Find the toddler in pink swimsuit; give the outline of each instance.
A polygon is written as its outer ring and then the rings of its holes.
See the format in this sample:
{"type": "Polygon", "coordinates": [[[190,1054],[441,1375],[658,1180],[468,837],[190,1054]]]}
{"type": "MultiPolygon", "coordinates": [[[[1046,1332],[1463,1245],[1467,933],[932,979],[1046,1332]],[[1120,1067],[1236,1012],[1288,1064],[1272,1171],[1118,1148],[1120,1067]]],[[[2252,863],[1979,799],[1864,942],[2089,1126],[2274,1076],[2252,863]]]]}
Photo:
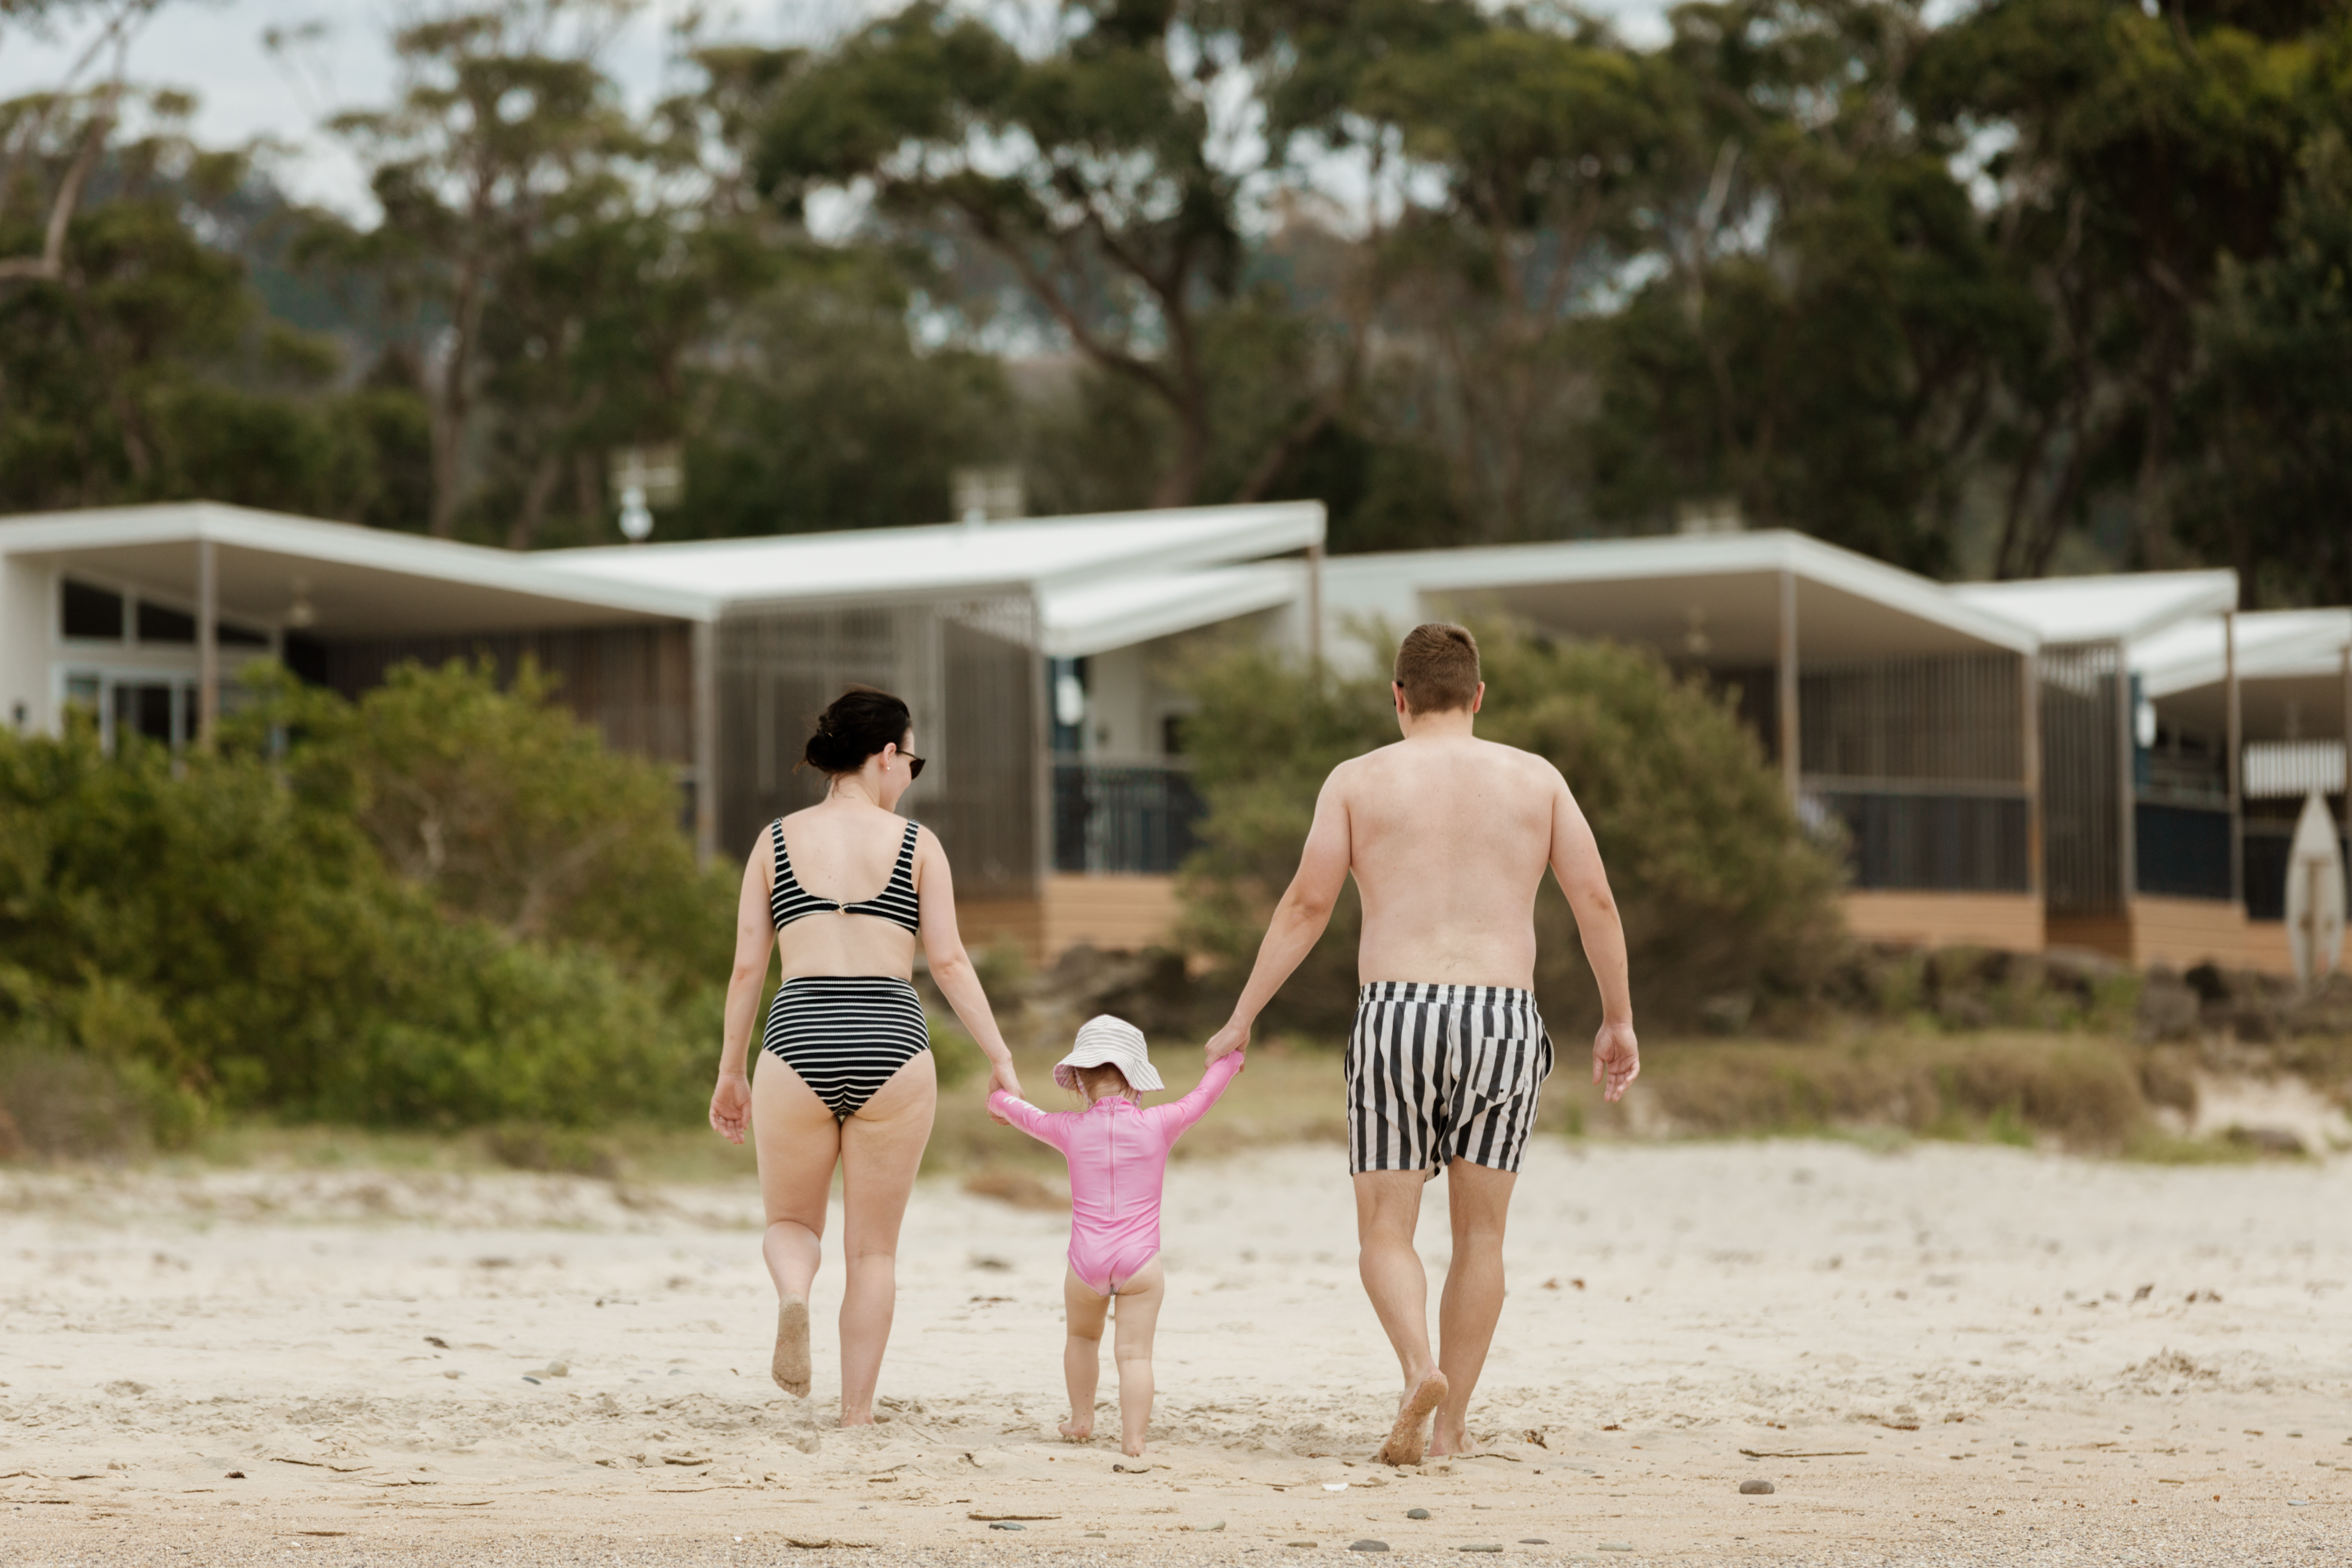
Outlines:
{"type": "Polygon", "coordinates": [[[1068,1327],[1064,1357],[1072,1415],[1059,1429],[1074,1442],[1091,1437],[1103,1327],[1113,1297],[1118,1299],[1115,1351],[1118,1370],[1124,1452],[1142,1456],[1153,1393],[1150,1348],[1165,1286],[1159,1253],[1161,1197],[1169,1152],[1181,1135],[1202,1118],[1244,1065],[1238,1051],[1210,1064],[1198,1086],[1176,1100],[1145,1110],[1137,1102],[1139,1093],[1162,1088],[1139,1030],[1122,1020],[1103,1015],[1082,1026],[1073,1049],[1054,1069],[1056,1084],[1084,1093],[1090,1103],[1083,1112],[1049,1113],[999,1089],[989,1097],[989,1108],[1024,1131],[1062,1152],[1067,1161],[1072,1195],[1072,1224],[1065,1291],[1068,1327]]]}

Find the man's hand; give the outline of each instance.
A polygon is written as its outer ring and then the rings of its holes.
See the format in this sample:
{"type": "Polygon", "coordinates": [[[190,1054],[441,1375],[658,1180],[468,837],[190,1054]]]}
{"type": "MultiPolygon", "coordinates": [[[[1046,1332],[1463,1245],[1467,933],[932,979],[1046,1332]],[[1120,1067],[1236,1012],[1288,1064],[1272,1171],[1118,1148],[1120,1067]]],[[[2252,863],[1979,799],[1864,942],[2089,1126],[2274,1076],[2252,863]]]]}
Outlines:
{"type": "Polygon", "coordinates": [[[1591,1082],[1604,1085],[1604,1100],[1618,1101],[1639,1074],[1640,1068],[1638,1044],[1631,1023],[1614,1024],[1604,1023],[1595,1035],[1591,1082]]]}
{"type": "Polygon", "coordinates": [[[1204,1067],[1234,1051],[1244,1050],[1249,1044],[1251,1026],[1234,1019],[1230,1021],[1207,1042],[1204,1047],[1204,1067]]]}

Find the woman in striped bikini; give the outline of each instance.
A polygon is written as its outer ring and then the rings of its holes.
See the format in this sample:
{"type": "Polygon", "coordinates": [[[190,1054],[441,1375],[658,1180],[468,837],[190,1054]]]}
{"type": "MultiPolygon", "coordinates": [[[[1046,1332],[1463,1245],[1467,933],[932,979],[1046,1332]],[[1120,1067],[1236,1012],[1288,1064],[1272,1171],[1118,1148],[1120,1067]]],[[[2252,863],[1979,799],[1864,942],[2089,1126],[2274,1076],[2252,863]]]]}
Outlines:
{"type": "Polygon", "coordinates": [[[1013,1067],[957,929],[949,862],[935,837],[894,812],[899,799],[921,771],[904,701],[871,689],[853,688],[826,710],[806,746],[803,762],[828,775],[825,799],[770,826],[745,867],[719,1078],[709,1115],[713,1128],[737,1144],[753,1128],[767,1222],[762,1251],[781,1300],[772,1376],[787,1392],[805,1398],[810,1387],[808,1295],[819,1262],[828,1194],[836,1164],[843,1175],[846,1280],[841,1313],[842,1426],[867,1425],[895,1306],[895,1256],[899,1229],[935,1113],[936,1085],[923,1009],[909,979],[919,939],[936,985],[992,1064],[991,1089],[1020,1094],[1013,1067]],[[768,1016],[757,1083],[748,1078],[749,1044],[772,943],[781,952],[782,981],[768,1016]]]}

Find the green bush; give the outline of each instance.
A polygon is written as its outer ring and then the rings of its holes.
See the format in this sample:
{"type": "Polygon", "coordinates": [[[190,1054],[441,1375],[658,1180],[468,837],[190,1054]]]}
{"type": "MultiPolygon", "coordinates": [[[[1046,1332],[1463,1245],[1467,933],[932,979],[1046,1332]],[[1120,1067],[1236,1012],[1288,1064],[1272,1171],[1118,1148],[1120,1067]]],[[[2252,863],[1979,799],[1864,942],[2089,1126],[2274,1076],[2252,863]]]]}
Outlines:
{"type": "MultiPolygon", "coordinates": [[[[1487,693],[1477,733],[1542,754],[1560,768],[1591,823],[1621,906],[1631,954],[1637,1021],[1670,1027],[1750,1016],[1814,994],[1842,942],[1837,861],[1805,835],[1754,737],[1738,722],[1727,697],[1639,652],[1610,645],[1546,643],[1491,626],[1479,629],[1487,693]]],[[[1220,960],[1230,985],[1245,972],[1274,902],[1296,868],[1320,784],[1334,764],[1398,738],[1385,676],[1318,680],[1296,664],[1261,650],[1215,656],[1185,674],[1199,708],[1185,731],[1209,813],[1183,880],[1189,942],[1220,960]]],[[[1353,1000],[1360,911],[1351,892],[1335,911],[1330,930],[1279,998],[1268,1022],[1333,1037],[1345,1028],[1353,1000]]],[[[1560,1041],[1597,1022],[1598,1002],[1566,900],[1549,878],[1537,902],[1538,994],[1560,1041]]]]}
{"type": "MultiPolygon", "coordinates": [[[[184,1141],[213,1109],[385,1124],[591,1126],[615,1117],[688,1114],[698,1104],[717,1023],[734,896],[724,873],[700,871],[677,826],[676,788],[661,766],[610,753],[531,677],[501,693],[486,668],[406,669],[355,705],[266,673],[213,753],[172,754],[131,738],[108,757],[86,723],[59,738],[0,736],[0,1036],[39,1064],[33,1077],[113,1106],[100,1079],[56,1067],[56,1052],[104,1062],[154,1142],[184,1141]]],[[[82,1132],[51,1132],[0,1085],[22,1145],[37,1153],[88,1144],[82,1132]]]]}

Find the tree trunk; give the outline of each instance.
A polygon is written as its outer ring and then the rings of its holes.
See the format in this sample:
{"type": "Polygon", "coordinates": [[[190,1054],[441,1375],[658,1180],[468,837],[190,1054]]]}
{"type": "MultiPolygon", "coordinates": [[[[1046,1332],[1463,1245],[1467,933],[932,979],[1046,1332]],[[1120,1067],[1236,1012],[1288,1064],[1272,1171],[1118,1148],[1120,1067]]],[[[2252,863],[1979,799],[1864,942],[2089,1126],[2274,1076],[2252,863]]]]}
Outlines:
{"type": "Polygon", "coordinates": [[[562,464],[559,455],[551,450],[543,453],[534,466],[520,507],[508,531],[507,545],[510,550],[522,551],[530,548],[551,498],[562,475],[562,464]]]}

